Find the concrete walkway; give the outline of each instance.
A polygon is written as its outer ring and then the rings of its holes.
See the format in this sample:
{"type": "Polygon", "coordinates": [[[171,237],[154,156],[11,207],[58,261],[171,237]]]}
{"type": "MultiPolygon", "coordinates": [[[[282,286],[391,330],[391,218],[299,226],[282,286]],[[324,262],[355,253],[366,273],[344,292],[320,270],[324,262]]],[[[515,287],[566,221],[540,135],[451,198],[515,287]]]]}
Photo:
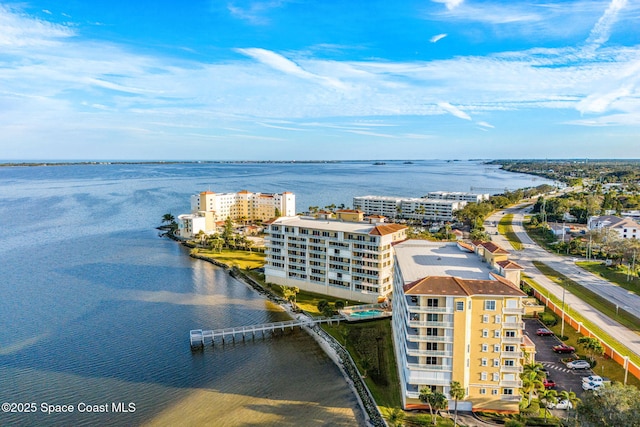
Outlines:
{"type": "MultiPolygon", "coordinates": [[[[485,227],[496,243],[511,253],[510,258],[525,268],[525,272],[548,291],[548,293],[562,299],[563,295],[563,287],[553,282],[537,270],[532,264],[533,260],[540,261],[557,271],[629,312],[640,318],[640,296],[630,292],[595,275],[575,265],[572,258],[559,256],[546,251],[535,243],[528,235],[522,226],[525,210],[520,205],[496,213],[490,216],[485,223],[485,227]],[[497,234],[497,226],[504,213],[514,214],[512,223],[514,232],[525,246],[521,252],[514,249],[504,236],[497,234]]],[[[569,292],[565,290],[565,303],[625,345],[633,353],[640,356],[640,335],[606,316],[569,292]]]]}

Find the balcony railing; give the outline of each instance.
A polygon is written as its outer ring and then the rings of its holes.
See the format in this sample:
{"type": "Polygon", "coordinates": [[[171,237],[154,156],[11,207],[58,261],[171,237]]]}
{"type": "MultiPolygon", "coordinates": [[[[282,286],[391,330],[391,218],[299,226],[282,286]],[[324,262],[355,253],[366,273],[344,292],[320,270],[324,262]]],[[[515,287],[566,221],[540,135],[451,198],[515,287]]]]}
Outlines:
{"type": "Polygon", "coordinates": [[[517,322],[515,323],[503,323],[502,326],[505,329],[524,329],[524,323],[522,322],[517,322]]]}
{"type": "Polygon", "coordinates": [[[420,364],[412,363],[408,363],[406,366],[410,369],[414,370],[433,371],[452,371],[453,367],[451,366],[440,365],[420,364]]]}
{"type": "Polygon", "coordinates": [[[453,336],[435,336],[419,335],[407,334],[407,341],[416,342],[432,342],[453,343],[453,336]]]}
{"type": "Polygon", "coordinates": [[[500,367],[500,371],[504,373],[522,373],[523,371],[523,367],[521,366],[515,366],[501,365],[500,367]]]}
{"type": "Polygon", "coordinates": [[[519,351],[515,351],[513,352],[502,352],[501,355],[502,358],[515,358],[519,359],[523,357],[523,353],[519,351]]]}
{"type": "Polygon", "coordinates": [[[523,308],[516,308],[504,307],[502,311],[503,311],[503,314],[518,314],[522,315],[525,313],[525,309],[523,308]]]}
{"type": "Polygon", "coordinates": [[[436,307],[420,306],[414,303],[408,303],[408,311],[411,313],[432,313],[453,314],[453,307],[436,307]]]}
{"type": "Polygon", "coordinates": [[[522,381],[501,381],[500,384],[501,387],[512,388],[518,388],[522,387],[522,381]]]}
{"type": "Polygon", "coordinates": [[[514,402],[518,402],[522,399],[521,398],[519,395],[515,394],[513,395],[501,395],[500,400],[505,401],[514,402]]]}
{"type": "Polygon", "coordinates": [[[522,344],[523,340],[523,337],[502,337],[502,343],[507,344],[522,344]]]}
{"type": "Polygon", "coordinates": [[[406,353],[411,356],[433,356],[448,357],[452,357],[452,352],[435,350],[422,350],[416,349],[406,348],[406,353]]]}
{"type": "Polygon", "coordinates": [[[409,323],[409,327],[417,328],[420,327],[436,327],[449,328],[453,328],[453,322],[446,322],[424,321],[411,321],[411,320],[407,323],[409,323]]]}

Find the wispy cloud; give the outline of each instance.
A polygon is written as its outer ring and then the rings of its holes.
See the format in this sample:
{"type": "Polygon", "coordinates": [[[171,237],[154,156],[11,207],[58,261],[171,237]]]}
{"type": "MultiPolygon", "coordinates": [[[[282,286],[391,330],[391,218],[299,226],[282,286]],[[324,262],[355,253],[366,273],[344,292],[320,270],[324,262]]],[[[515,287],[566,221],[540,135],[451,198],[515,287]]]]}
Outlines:
{"type": "Polygon", "coordinates": [[[494,126],[484,121],[479,121],[476,123],[480,126],[487,128],[494,128],[494,126]]]}
{"type": "Polygon", "coordinates": [[[76,34],[71,28],[26,16],[6,5],[0,4],[0,46],[7,48],[19,48],[29,46],[39,46],[44,45],[51,46],[57,43],[61,39],[72,37],[76,34]]]}
{"type": "Polygon", "coordinates": [[[261,1],[257,0],[241,1],[236,0],[228,3],[227,8],[231,15],[237,18],[248,22],[254,25],[267,25],[270,21],[268,13],[272,10],[283,6],[286,2],[277,0],[271,1],[261,1]]]}
{"type": "Polygon", "coordinates": [[[616,21],[620,12],[627,4],[627,0],[612,0],[608,7],[593,28],[586,42],[588,46],[594,49],[600,46],[608,41],[612,28],[616,21]]]}
{"type": "Polygon", "coordinates": [[[446,8],[450,10],[454,9],[462,4],[464,0],[431,0],[437,3],[441,3],[445,4],[446,8]]]}
{"type": "Polygon", "coordinates": [[[466,113],[458,108],[447,102],[438,102],[437,105],[444,110],[452,115],[461,119],[468,120],[472,120],[470,116],[466,113]]]}
{"type": "Polygon", "coordinates": [[[433,43],[435,43],[444,38],[448,36],[447,35],[446,33],[442,33],[434,36],[430,38],[430,42],[433,43]]]}

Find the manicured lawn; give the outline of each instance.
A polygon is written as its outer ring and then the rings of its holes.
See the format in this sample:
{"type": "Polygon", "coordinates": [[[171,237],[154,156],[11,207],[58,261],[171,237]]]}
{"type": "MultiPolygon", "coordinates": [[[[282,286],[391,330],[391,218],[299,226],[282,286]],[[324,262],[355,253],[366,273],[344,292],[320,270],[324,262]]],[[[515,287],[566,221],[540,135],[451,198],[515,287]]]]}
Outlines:
{"type": "Polygon", "coordinates": [[[392,409],[401,406],[400,389],[392,338],[391,319],[383,319],[368,322],[354,323],[341,322],[339,326],[323,325],[324,329],[344,345],[346,339],[346,347],[354,360],[361,374],[365,373],[364,365],[369,364],[365,381],[379,407],[385,412],[386,408],[392,409]]]}
{"type": "Polygon", "coordinates": [[[640,295],[640,277],[633,275],[629,275],[630,280],[627,282],[627,275],[626,266],[621,269],[616,266],[609,267],[598,261],[584,261],[582,262],[577,262],[576,264],[592,273],[596,274],[613,283],[625,289],[640,295]]]}
{"type": "Polygon", "coordinates": [[[513,214],[505,214],[500,220],[497,227],[499,233],[505,236],[515,250],[521,250],[524,248],[522,243],[514,231],[512,226],[513,214]]]}
{"type": "Polygon", "coordinates": [[[258,268],[264,266],[265,260],[265,254],[261,252],[253,252],[238,250],[231,250],[225,249],[220,252],[207,249],[197,249],[197,253],[201,256],[209,257],[230,266],[230,267],[235,266],[242,269],[249,269],[258,268]]]}

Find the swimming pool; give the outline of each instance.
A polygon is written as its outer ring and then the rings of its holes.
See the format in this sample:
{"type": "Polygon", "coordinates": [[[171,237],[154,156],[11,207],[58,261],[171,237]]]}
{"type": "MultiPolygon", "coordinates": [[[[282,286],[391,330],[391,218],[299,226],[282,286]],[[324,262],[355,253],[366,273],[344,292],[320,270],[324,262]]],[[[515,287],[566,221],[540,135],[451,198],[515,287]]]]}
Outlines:
{"type": "Polygon", "coordinates": [[[349,316],[354,317],[373,317],[382,315],[385,312],[382,310],[372,309],[374,310],[359,311],[353,312],[349,314],[349,316]]]}

